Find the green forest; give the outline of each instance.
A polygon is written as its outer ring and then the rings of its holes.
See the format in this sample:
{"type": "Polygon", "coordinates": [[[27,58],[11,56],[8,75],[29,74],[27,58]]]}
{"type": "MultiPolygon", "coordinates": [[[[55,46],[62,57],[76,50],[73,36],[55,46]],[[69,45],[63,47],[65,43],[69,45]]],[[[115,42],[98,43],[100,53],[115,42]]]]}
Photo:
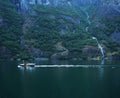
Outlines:
{"type": "Polygon", "coordinates": [[[97,38],[97,40],[101,46],[104,50],[105,58],[108,59],[119,57],[120,57],[120,40],[119,42],[120,36],[119,38],[120,30],[120,14],[118,11],[114,11],[109,5],[108,7],[108,3],[104,2],[106,4],[102,5],[95,5],[90,4],[82,6],[70,5],[69,6],[64,3],[64,5],[55,6],[53,5],[29,5],[29,7],[27,10],[25,9],[16,8],[16,5],[12,2],[11,1],[13,0],[3,0],[5,1],[0,0],[0,59],[31,59],[45,57],[43,58],[68,59],[72,59],[76,58],[81,59],[91,59],[93,58],[100,59],[102,54],[101,53],[97,43],[95,39],[91,38],[93,37],[97,38]]]}

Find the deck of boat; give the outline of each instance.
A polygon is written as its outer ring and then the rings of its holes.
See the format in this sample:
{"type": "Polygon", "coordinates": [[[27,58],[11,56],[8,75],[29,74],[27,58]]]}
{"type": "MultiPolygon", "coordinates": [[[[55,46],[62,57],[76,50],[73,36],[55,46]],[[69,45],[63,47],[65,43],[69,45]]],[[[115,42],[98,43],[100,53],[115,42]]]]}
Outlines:
{"type": "Polygon", "coordinates": [[[33,67],[37,64],[33,63],[25,63],[27,64],[21,63],[23,64],[19,64],[19,66],[24,66],[22,67],[29,66],[33,67]]]}

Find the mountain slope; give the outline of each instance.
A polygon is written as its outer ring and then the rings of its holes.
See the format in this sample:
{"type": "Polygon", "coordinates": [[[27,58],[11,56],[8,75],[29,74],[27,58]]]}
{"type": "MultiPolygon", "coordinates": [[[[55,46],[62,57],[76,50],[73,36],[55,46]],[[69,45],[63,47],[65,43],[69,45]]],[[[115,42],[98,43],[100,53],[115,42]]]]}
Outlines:
{"type": "Polygon", "coordinates": [[[2,1],[0,0],[0,46],[1,52],[0,50],[0,55],[3,59],[4,57],[6,58],[8,57],[9,58],[9,56],[15,56],[16,56],[19,51],[17,50],[20,50],[19,41],[19,39],[21,34],[22,28],[21,30],[22,24],[22,20],[23,22],[21,15],[18,14],[15,10],[13,5],[7,0],[2,1]],[[8,56],[7,56],[6,52],[7,53],[10,55],[8,56]]]}
{"type": "MultiPolygon", "coordinates": [[[[111,1],[109,3],[105,1],[104,2],[93,0],[93,2],[90,2],[90,0],[88,0],[85,2],[81,0],[68,0],[58,4],[57,6],[53,4],[52,3],[47,5],[45,4],[34,4],[30,5],[32,3],[28,2],[29,6],[29,9],[25,10],[26,9],[22,10],[19,8],[17,9],[21,10],[21,15],[16,12],[15,9],[16,4],[14,1],[15,6],[14,6],[8,1],[1,1],[0,4],[0,8],[1,12],[0,17],[0,25],[2,28],[0,31],[1,37],[2,35],[0,43],[2,48],[4,47],[10,51],[14,52],[13,56],[25,59],[29,58],[33,58],[46,57],[51,58],[53,54],[58,54],[64,52],[64,50],[60,50],[55,47],[56,43],[62,42],[63,45],[69,52],[66,58],[79,58],[100,57],[101,55],[100,50],[95,40],[92,39],[92,37],[96,37],[103,48],[104,48],[105,54],[107,56],[114,54],[119,54],[120,50],[120,46],[119,41],[113,40],[120,37],[116,37],[116,33],[119,36],[120,24],[119,1],[118,3],[111,1]],[[3,24],[10,25],[8,26],[4,27],[3,24]],[[2,21],[6,19],[8,21],[2,21]],[[114,32],[116,29],[117,33],[114,32]],[[24,22],[23,20],[22,18],[24,18],[24,22]],[[79,4],[80,6],[77,5],[79,4]]],[[[64,56],[60,57],[58,58],[64,58],[64,56]]],[[[58,3],[62,1],[58,0],[58,3]]],[[[20,4],[22,3],[17,2],[20,4]]]]}

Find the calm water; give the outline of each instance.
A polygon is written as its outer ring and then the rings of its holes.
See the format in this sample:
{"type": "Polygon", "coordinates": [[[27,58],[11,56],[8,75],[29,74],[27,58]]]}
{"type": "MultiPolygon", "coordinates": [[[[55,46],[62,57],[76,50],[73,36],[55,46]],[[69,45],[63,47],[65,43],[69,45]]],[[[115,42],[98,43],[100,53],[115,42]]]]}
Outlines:
{"type": "MultiPolygon", "coordinates": [[[[83,61],[85,62],[79,61],[63,61],[56,62],[58,61],[52,63],[57,64],[72,64],[76,65],[80,64],[84,65],[85,66],[74,67],[47,67],[41,68],[43,67],[31,68],[25,68],[27,69],[17,67],[17,63],[13,62],[0,62],[0,98],[120,98],[120,62],[108,62],[104,64],[106,65],[99,65],[103,63],[101,62],[94,62],[88,61],[90,62],[83,61]],[[88,66],[88,64],[92,67],[83,67],[88,66]],[[91,66],[91,65],[95,65],[95,66],[91,66]],[[100,66],[98,67],[94,67],[96,66],[100,66]]],[[[45,64],[53,64],[50,62],[42,62],[45,64]]]]}

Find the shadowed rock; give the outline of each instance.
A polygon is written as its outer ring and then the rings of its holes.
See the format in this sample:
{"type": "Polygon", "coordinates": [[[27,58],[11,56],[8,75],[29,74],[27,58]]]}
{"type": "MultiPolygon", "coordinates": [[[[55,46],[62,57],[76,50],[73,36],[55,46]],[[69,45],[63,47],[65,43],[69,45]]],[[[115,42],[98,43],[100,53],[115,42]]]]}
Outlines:
{"type": "Polygon", "coordinates": [[[84,55],[90,57],[95,56],[93,57],[101,55],[100,49],[96,47],[92,46],[85,46],[85,48],[83,48],[82,53],[84,55]]]}

